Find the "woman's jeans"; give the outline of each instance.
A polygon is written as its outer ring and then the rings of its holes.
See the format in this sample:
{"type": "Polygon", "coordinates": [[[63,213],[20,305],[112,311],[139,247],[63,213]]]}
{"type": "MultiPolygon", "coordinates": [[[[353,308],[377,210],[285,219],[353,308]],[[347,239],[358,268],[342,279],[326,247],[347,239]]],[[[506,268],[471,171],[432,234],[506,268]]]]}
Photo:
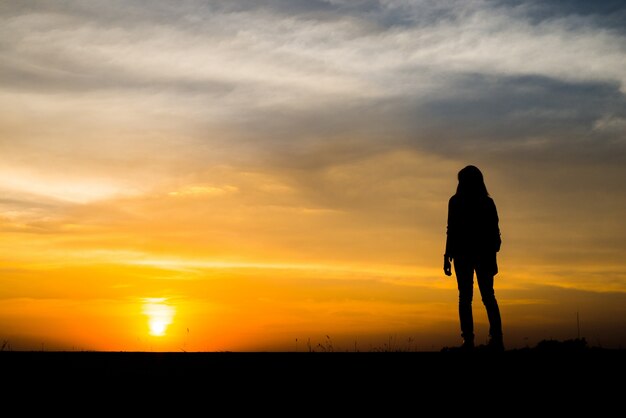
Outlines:
{"type": "Polygon", "coordinates": [[[502,327],[499,307],[495,296],[494,285],[494,277],[498,271],[495,253],[481,256],[458,256],[453,259],[457,281],[459,293],[459,312],[461,331],[461,335],[464,341],[471,343],[474,341],[474,328],[472,308],[474,276],[475,271],[478,285],[484,306],[485,306],[489,322],[489,334],[491,339],[496,340],[502,340],[502,327]]]}

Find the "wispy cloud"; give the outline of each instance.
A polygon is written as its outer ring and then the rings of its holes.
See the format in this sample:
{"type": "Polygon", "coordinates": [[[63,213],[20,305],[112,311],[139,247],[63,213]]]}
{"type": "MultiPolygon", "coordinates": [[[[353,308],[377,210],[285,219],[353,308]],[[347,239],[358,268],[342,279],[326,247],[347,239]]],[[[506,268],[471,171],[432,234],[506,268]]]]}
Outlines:
{"type": "Polygon", "coordinates": [[[480,165],[499,208],[503,234],[503,264],[519,270],[518,280],[535,283],[534,276],[551,269],[577,273],[568,276],[550,273],[550,283],[589,289],[603,274],[608,282],[595,289],[623,289],[621,254],[626,250],[626,226],[622,220],[626,207],[626,8],[618,2],[570,2],[454,0],[364,0],[74,1],[54,2],[31,0],[0,4],[0,230],[9,237],[2,242],[7,269],[28,260],[35,250],[43,260],[62,261],[62,254],[144,254],[154,260],[174,258],[274,265],[395,265],[432,273],[439,262],[445,234],[446,202],[456,185],[456,172],[467,163],[480,165]]]}

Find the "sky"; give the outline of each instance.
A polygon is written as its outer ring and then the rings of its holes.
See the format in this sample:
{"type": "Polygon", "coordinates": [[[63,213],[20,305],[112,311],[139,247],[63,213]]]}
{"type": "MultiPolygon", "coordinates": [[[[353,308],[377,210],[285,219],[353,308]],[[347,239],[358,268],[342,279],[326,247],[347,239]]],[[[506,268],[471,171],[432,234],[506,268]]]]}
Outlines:
{"type": "MultiPolygon", "coordinates": [[[[479,167],[497,207],[503,240],[495,283],[507,349],[531,346],[544,339],[585,338],[591,346],[626,347],[626,6],[622,1],[344,0],[18,1],[0,0],[0,341],[2,350],[221,351],[432,351],[460,343],[456,280],[442,274],[448,200],[456,188],[458,171],[469,163],[479,167]]],[[[487,318],[476,287],[473,307],[478,344],[488,339],[487,318]]]]}

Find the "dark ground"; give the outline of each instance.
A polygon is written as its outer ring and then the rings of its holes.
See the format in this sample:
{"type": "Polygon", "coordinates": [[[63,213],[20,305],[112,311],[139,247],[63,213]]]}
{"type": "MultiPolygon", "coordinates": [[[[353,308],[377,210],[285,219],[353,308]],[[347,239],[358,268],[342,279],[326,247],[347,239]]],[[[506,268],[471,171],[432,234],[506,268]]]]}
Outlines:
{"type": "Polygon", "coordinates": [[[306,376],[329,379],[335,376],[369,377],[378,374],[397,377],[403,374],[414,376],[428,376],[434,380],[466,375],[487,375],[498,376],[502,381],[525,378],[575,379],[583,378],[601,380],[610,375],[618,377],[620,381],[626,381],[626,350],[618,350],[587,347],[574,341],[566,342],[544,341],[534,348],[508,350],[500,353],[477,349],[472,354],[445,348],[438,352],[184,352],[101,352],[79,351],[0,351],[0,370],[3,376],[44,376],[54,374],[84,378],[99,377],[179,377],[188,378],[212,376],[227,380],[240,377],[255,378],[279,377],[296,380],[306,376]]]}
{"type": "Polygon", "coordinates": [[[174,415],[198,413],[198,408],[223,411],[219,415],[331,415],[426,415],[449,415],[473,411],[470,415],[484,416],[569,415],[611,416],[622,413],[626,390],[626,350],[596,349],[548,342],[542,347],[493,353],[482,351],[467,353],[453,351],[423,352],[94,352],[1,351],[0,358],[1,395],[5,406],[18,398],[21,412],[25,406],[44,406],[47,413],[53,408],[64,414],[70,409],[88,416],[127,412],[131,404],[134,411],[165,413],[175,407],[174,415]]]}

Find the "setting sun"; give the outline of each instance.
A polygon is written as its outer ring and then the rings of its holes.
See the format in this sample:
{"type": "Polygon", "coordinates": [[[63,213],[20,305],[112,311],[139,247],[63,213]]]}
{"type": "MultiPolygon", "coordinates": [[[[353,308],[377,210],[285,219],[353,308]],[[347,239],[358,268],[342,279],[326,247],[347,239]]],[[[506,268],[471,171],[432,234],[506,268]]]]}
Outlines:
{"type": "Polygon", "coordinates": [[[158,337],[166,335],[167,327],[172,323],[175,313],[175,308],[167,304],[165,298],[145,298],[143,306],[143,314],[148,317],[149,334],[158,337]]]}

